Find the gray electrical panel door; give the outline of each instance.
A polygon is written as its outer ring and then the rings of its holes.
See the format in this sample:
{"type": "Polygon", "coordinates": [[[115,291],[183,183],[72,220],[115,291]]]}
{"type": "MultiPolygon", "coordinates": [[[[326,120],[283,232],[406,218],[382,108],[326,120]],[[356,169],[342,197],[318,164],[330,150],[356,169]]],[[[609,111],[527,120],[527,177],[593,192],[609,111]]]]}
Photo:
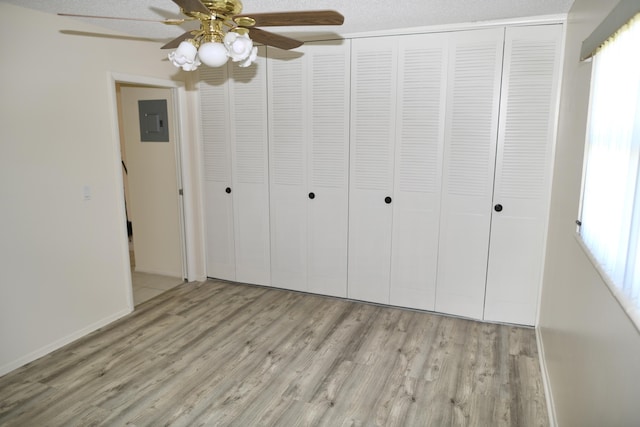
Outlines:
{"type": "Polygon", "coordinates": [[[159,100],[139,100],[138,104],[140,128],[140,137],[142,142],[169,142],[167,102],[164,98],[159,100]]]}

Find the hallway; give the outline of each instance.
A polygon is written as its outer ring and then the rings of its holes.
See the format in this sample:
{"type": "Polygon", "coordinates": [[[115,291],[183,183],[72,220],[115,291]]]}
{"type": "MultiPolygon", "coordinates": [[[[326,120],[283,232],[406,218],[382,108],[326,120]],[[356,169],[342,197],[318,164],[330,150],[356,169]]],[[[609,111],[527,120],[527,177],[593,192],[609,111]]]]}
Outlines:
{"type": "Polygon", "coordinates": [[[157,296],[168,290],[173,288],[184,282],[183,278],[138,272],[135,271],[135,254],[134,254],[132,238],[130,236],[130,256],[131,266],[132,286],[134,307],[157,296]]]}

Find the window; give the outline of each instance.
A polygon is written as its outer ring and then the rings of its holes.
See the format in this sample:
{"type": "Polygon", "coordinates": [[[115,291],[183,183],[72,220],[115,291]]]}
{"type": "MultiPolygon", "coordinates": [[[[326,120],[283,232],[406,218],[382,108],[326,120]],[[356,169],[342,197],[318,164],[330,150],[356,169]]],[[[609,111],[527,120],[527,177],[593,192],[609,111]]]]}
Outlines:
{"type": "Polygon", "coordinates": [[[637,15],[607,40],[599,49],[593,58],[592,84],[586,148],[581,215],[580,236],[608,279],[627,311],[634,311],[633,319],[640,319],[640,251],[638,247],[640,240],[640,73],[640,14],[637,15]]]}

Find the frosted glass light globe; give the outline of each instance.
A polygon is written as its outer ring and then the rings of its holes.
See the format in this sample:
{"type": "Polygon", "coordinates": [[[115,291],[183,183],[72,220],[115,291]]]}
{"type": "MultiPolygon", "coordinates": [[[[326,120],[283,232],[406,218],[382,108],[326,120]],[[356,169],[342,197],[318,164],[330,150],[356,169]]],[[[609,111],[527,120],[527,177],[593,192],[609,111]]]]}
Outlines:
{"type": "Polygon", "coordinates": [[[241,35],[234,32],[230,32],[225,35],[223,42],[229,52],[228,54],[232,61],[236,62],[245,60],[252,54],[253,42],[246,34],[241,35]]]}
{"type": "Polygon", "coordinates": [[[201,62],[211,67],[219,67],[223,65],[227,62],[228,58],[228,52],[226,48],[222,43],[212,42],[208,42],[201,45],[198,51],[198,56],[201,62]]]}
{"type": "Polygon", "coordinates": [[[200,62],[196,56],[197,54],[197,50],[195,46],[191,43],[187,41],[183,41],[175,51],[169,53],[168,57],[174,66],[179,67],[186,71],[192,71],[196,69],[200,64],[200,62]]]}

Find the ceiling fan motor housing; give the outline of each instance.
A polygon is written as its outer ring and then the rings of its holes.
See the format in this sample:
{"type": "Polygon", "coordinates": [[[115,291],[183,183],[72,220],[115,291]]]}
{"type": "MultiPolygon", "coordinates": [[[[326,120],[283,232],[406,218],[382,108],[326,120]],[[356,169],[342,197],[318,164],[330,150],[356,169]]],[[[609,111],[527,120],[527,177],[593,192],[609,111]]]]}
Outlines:
{"type": "Polygon", "coordinates": [[[227,18],[239,14],[242,10],[242,2],[239,0],[202,0],[202,4],[203,4],[213,13],[217,15],[221,15],[227,18]]]}

